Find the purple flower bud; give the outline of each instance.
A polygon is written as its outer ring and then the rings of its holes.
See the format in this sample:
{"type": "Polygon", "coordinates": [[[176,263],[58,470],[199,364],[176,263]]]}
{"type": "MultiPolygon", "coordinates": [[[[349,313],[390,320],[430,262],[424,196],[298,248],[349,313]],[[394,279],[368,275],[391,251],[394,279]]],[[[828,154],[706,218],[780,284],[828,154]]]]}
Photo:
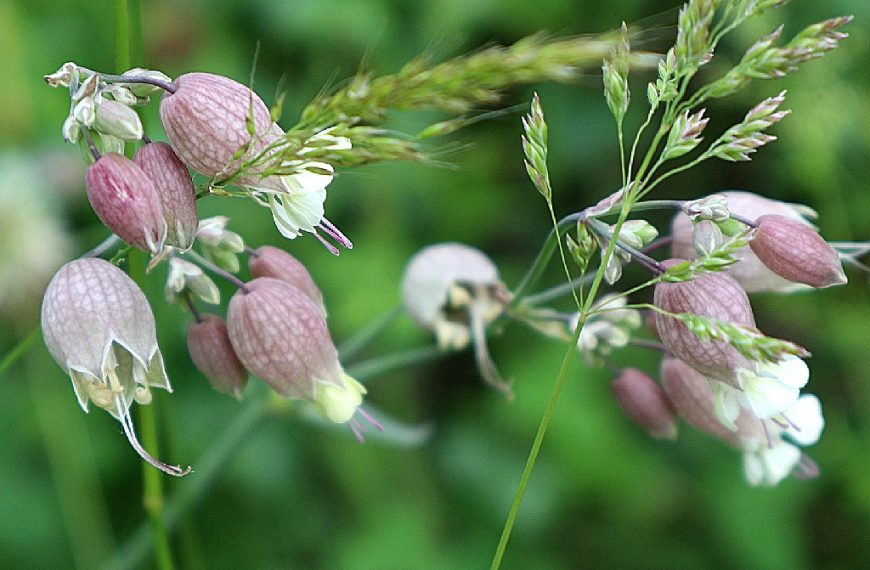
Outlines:
{"type": "Polygon", "coordinates": [[[677,427],[673,408],[659,385],[646,374],[636,368],[626,368],[615,377],[611,384],[613,395],[627,416],[636,423],[646,429],[650,436],[661,439],[677,439],[677,427]]]}
{"type": "MultiPolygon", "coordinates": [[[[259,96],[247,87],[231,79],[217,75],[197,72],[180,75],[172,84],[177,90],[173,93],[164,93],[160,105],[161,120],[172,147],[185,164],[204,175],[212,177],[221,174],[230,174],[239,164],[239,160],[233,160],[234,154],[253,138],[248,130],[249,117],[253,117],[254,140],[268,135],[274,126],[268,108],[259,96]]],[[[261,141],[259,146],[255,140],[255,151],[265,147],[269,142],[261,141]]]]}
{"type": "Polygon", "coordinates": [[[192,181],[187,169],[168,144],[161,142],[156,142],[143,145],[137,152],[133,160],[150,178],[158,194],[167,228],[166,243],[182,250],[188,250],[194,241],[198,224],[195,191],[192,181]]]}
{"type": "Polygon", "coordinates": [[[97,258],[85,258],[69,262],[58,271],[47,288],[43,300],[41,322],[45,342],[52,357],[69,374],[80,406],[87,412],[89,401],[107,411],[121,422],[128,440],[140,456],[154,466],[172,475],[183,475],[190,471],[163,464],[152,457],[143,449],[136,438],[129,409],[134,400],[142,405],[151,402],[151,387],[171,391],[160,350],[157,344],[154,318],[146,298],[134,281],[112,264],[97,258]]]}
{"type": "Polygon", "coordinates": [[[250,273],[253,278],[264,277],[271,277],[287,282],[298,289],[325,312],[322,293],[314,282],[305,266],[293,256],[281,249],[271,246],[261,246],[250,256],[248,264],[250,273]]]}
{"type": "Polygon", "coordinates": [[[146,173],[132,161],[121,155],[114,153],[107,153],[88,168],[86,179],[88,196],[93,209],[104,224],[126,242],[140,249],[155,254],[162,250],[167,231],[167,226],[163,214],[160,198],[146,173]]]}
{"type": "MultiPolygon", "coordinates": [[[[721,197],[727,199],[727,208],[731,212],[752,220],[766,214],[774,214],[787,217],[809,226],[803,216],[814,214],[809,208],[769,199],[753,193],[736,191],[727,191],[713,195],[708,198],[721,197]]],[[[735,252],[734,257],[739,261],[727,269],[728,274],[735,278],[748,293],[767,291],[787,291],[795,289],[797,285],[779,276],[766,267],[749,248],[745,247],[735,252]]],[[[673,240],[671,253],[674,258],[693,259],[699,256],[693,244],[693,224],[686,214],[679,212],[673,219],[671,231],[673,240]]]]}
{"type": "MultiPolygon", "coordinates": [[[[671,283],[661,282],[654,287],[654,305],[670,313],[688,313],[735,324],[749,328],[755,328],[755,321],[747,295],[734,278],[724,272],[696,276],[692,281],[671,283]]],[[[703,374],[736,386],[734,374],[737,368],[750,369],[750,365],[744,357],[725,341],[703,341],[690,331],[682,321],[657,312],[655,316],[657,333],[669,351],[703,374]]],[[[665,265],[669,267],[680,260],[668,260],[665,265]]]]}
{"type": "Polygon", "coordinates": [[[750,245],[751,250],[770,270],[787,280],[820,288],[844,284],[847,280],[842,268],[838,253],[811,227],[779,215],[764,215],[757,219],[758,226],[750,245]]]}
{"type": "Polygon", "coordinates": [[[207,314],[202,316],[200,321],[193,321],[188,328],[187,342],[190,355],[197,368],[209,381],[215,390],[240,398],[242,391],[248,382],[248,374],[232,347],[225,322],[215,315],[207,314]]]}
{"type": "Polygon", "coordinates": [[[336,423],[350,422],[353,430],[356,426],[354,417],[366,392],[364,387],[344,372],[340,364],[321,309],[296,287],[278,279],[263,277],[253,280],[233,296],[228,307],[228,332],[233,347],[244,366],[267,383],[280,394],[290,399],[303,399],[311,401],[321,413],[336,423]]]}

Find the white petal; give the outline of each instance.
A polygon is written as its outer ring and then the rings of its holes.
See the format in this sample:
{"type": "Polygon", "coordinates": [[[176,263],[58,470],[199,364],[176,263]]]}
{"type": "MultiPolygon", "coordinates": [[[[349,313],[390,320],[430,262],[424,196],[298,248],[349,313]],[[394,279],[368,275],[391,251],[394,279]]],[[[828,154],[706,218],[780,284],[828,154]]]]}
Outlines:
{"type": "Polygon", "coordinates": [[[803,388],[807,383],[809,379],[809,370],[805,362],[801,359],[791,355],[778,362],[774,363],[758,363],[757,368],[759,375],[772,376],[777,378],[780,382],[798,389],[803,388]]]}
{"type": "Polygon", "coordinates": [[[759,454],[763,463],[765,476],[763,484],[769,486],[775,486],[792,472],[795,466],[799,463],[801,454],[800,450],[795,446],[784,443],[770,448],[763,449],[759,454]]]}
{"type": "Polygon", "coordinates": [[[825,424],[820,402],[816,396],[808,394],[800,397],[795,404],[786,411],[784,415],[794,427],[787,430],[787,437],[802,446],[812,445],[818,441],[825,424]]]}
{"type": "Polygon", "coordinates": [[[768,419],[783,412],[796,402],[800,394],[799,389],[783,383],[777,378],[756,375],[746,369],[739,369],[737,375],[750,410],[762,419],[768,419]]]}
{"type": "Polygon", "coordinates": [[[714,408],[717,418],[724,426],[733,431],[737,431],[738,428],[735,422],[740,412],[740,406],[738,398],[739,393],[731,387],[721,382],[716,382],[714,408]]]}

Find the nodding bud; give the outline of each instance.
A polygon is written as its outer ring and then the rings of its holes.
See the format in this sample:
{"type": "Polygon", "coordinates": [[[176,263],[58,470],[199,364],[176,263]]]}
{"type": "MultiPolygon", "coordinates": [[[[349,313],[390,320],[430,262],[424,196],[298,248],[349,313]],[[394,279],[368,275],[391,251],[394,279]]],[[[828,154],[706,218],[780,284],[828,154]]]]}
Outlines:
{"type": "MultiPolygon", "coordinates": [[[[656,284],[654,292],[654,304],[665,311],[676,314],[687,313],[731,323],[749,328],[755,328],[754,316],[747,295],[736,280],[725,272],[697,276],[689,281],[672,283],[662,282],[656,284]]],[[[737,368],[750,368],[749,362],[740,353],[725,341],[703,341],[690,331],[684,323],[678,319],[656,312],[656,329],[662,341],[669,351],[703,374],[732,385],[736,385],[735,373],[737,368]]],[[[668,260],[663,264],[670,267],[682,260],[668,260]]]]}
{"type": "Polygon", "coordinates": [[[628,417],[647,431],[651,437],[662,439],[676,439],[678,433],[675,418],[675,412],[662,389],[654,380],[640,370],[633,368],[626,368],[615,377],[611,384],[612,393],[619,404],[628,417]]]}
{"type": "Polygon", "coordinates": [[[137,141],[141,139],[143,134],[143,127],[138,115],[133,109],[122,103],[102,97],[96,107],[94,128],[99,132],[114,136],[127,141],[137,141]]]}
{"type": "Polygon", "coordinates": [[[150,178],[158,193],[167,227],[166,243],[184,251],[190,248],[194,241],[198,224],[195,189],[188,170],[169,145],[162,142],[152,142],[140,147],[133,160],[150,178]]]}
{"type": "Polygon", "coordinates": [[[271,246],[262,246],[254,251],[249,258],[248,266],[252,278],[263,277],[270,277],[284,281],[297,288],[325,312],[322,293],[314,282],[305,266],[293,256],[281,249],[271,246]]]}
{"type": "Polygon", "coordinates": [[[244,289],[236,292],[229,304],[227,320],[229,336],[237,355],[245,367],[286,398],[310,400],[324,416],[337,423],[349,422],[352,430],[360,426],[354,418],[366,392],[364,387],[345,373],[340,364],[321,309],[296,287],[278,279],[262,277],[252,280],[244,289]]]}
{"type": "MultiPolygon", "coordinates": [[[[720,198],[727,202],[727,211],[755,221],[761,215],[772,214],[786,217],[809,227],[805,217],[814,217],[815,213],[807,207],[769,199],[753,193],[738,191],[727,191],[706,197],[708,202],[720,198]]],[[[749,247],[744,247],[735,252],[734,257],[739,261],[726,269],[728,274],[735,278],[748,293],[767,291],[775,291],[784,292],[794,290],[801,287],[779,276],[762,263],[749,247]]],[[[671,253],[674,258],[692,259],[698,257],[698,252],[693,242],[698,236],[688,215],[680,211],[673,219],[671,233],[673,241],[671,253]]]]}
{"type": "Polygon", "coordinates": [[[197,368],[209,381],[215,390],[239,398],[248,381],[248,374],[232,347],[225,322],[215,315],[207,314],[201,316],[201,320],[196,320],[191,323],[188,329],[187,340],[190,356],[197,368]]]}
{"type": "Polygon", "coordinates": [[[757,227],[753,238],[749,245],[752,251],[771,271],[790,281],[820,288],[843,284],[847,282],[838,254],[815,230],[807,225],[779,215],[763,215],[757,219],[757,227]]]}
{"type": "Polygon", "coordinates": [[[231,173],[240,163],[236,153],[254,139],[251,156],[273,141],[262,141],[274,125],[268,108],[259,96],[247,87],[229,78],[213,74],[196,72],[179,76],[172,84],[176,91],[162,95],[160,106],[160,116],[167,136],[175,151],[185,164],[204,175],[212,177],[231,173]]]}
{"type": "Polygon", "coordinates": [[[167,233],[167,229],[160,198],[147,174],[132,161],[119,154],[106,153],[87,169],[86,181],[88,198],[95,212],[104,224],[126,242],[140,249],[155,254],[161,252],[167,233]]]}

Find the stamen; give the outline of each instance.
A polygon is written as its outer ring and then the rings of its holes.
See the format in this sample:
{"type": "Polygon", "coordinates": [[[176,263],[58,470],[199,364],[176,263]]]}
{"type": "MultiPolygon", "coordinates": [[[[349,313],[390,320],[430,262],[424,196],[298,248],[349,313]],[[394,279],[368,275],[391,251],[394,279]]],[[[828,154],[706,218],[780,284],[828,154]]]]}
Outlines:
{"type": "Polygon", "coordinates": [[[141,458],[156,468],[170,475],[180,477],[186,475],[193,469],[189,466],[184,470],[179,466],[171,466],[159,461],[149,454],[141,445],[136,437],[132,420],[128,410],[124,405],[120,397],[116,397],[115,400],[118,413],[126,436],[131,445],[141,458]]]}
{"type": "Polygon", "coordinates": [[[346,249],[353,249],[353,244],[334,224],[324,217],[319,225],[319,227],[325,231],[333,240],[346,249]]]}
{"type": "Polygon", "coordinates": [[[786,429],[790,428],[789,427],[797,432],[800,432],[801,430],[798,425],[793,422],[783,413],[778,417],[781,417],[784,422],[787,422],[786,429]]]}
{"type": "Polygon", "coordinates": [[[818,477],[820,473],[820,470],[817,463],[808,456],[804,454],[801,454],[798,464],[793,470],[793,474],[796,478],[803,479],[812,479],[818,477]]]}
{"type": "Polygon", "coordinates": [[[359,443],[365,443],[365,439],[364,437],[358,421],[354,419],[352,419],[346,423],[352,432],[359,443]]]}
{"type": "Polygon", "coordinates": [[[338,256],[340,252],[335,246],[328,242],[325,238],[315,231],[313,234],[328,251],[334,255],[338,256]]]}
{"type": "Polygon", "coordinates": [[[356,410],[359,415],[379,431],[383,433],[384,429],[380,423],[378,422],[368,413],[360,406],[356,410]]]}

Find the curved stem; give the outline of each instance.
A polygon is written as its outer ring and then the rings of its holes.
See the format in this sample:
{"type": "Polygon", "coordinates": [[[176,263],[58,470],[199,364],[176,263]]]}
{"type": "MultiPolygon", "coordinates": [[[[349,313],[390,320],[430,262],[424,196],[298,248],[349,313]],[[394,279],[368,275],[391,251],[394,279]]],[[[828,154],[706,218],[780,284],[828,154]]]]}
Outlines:
{"type": "Polygon", "coordinates": [[[177,89],[174,85],[158,79],[138,76],[131,76],[104,74],[99,74],[99,78],[106,83],[132,83],[149,84],[160,88],[171,94],[175,93],[177,89]]]}
{"type": "Polygon", "coordinates": [[[403,314],[404,310],[402,306],[396,306],[378,317],[369,324],[360,329],[337,347],[340,357],[343,362],[354,357],[359,351],[363,349],[382,332],[399,318],[403,314]]]}
{"type": "Polygon", "coordinates": [[[594,278],[594,274],[589,274],[572,279],[570,283],[562,283],[534,294],[526,295],[520,304],[524,306],[533,306],[542,304],[548,302],[566,295],[579,286],[591,283],[594,278]]]}
{"type": "Polygon", "coordinates": [[[183,253],[178,254],[190,258],[200,265],[226,280],[234,285],[246,294],[250,292],[250,290],[244,282],[231,273],[219,267],[191,249],[183,253]]]}
{"type": "Polygon", "coordinates": [[[118,243],[121,239],[115,234],[111,234],[99,244],[87,252],[81,255],[82,258],[100,257],[108,251],[118,243]]]}
{"type": "MultiPolygon", "coordinates": [[[[666,271],[665,267],[656,260],[649,256],[617,239],[615,241],[617,247],[618,247],[630,255],[640,264],[652,273],[656,275],[660,275],[666,271]]],[[[604,224],[594,219],[589,219],[586,227],[588,227],[602,238],[611,241],[616,234],[611,232],[605,228],[604,224]]]]}

